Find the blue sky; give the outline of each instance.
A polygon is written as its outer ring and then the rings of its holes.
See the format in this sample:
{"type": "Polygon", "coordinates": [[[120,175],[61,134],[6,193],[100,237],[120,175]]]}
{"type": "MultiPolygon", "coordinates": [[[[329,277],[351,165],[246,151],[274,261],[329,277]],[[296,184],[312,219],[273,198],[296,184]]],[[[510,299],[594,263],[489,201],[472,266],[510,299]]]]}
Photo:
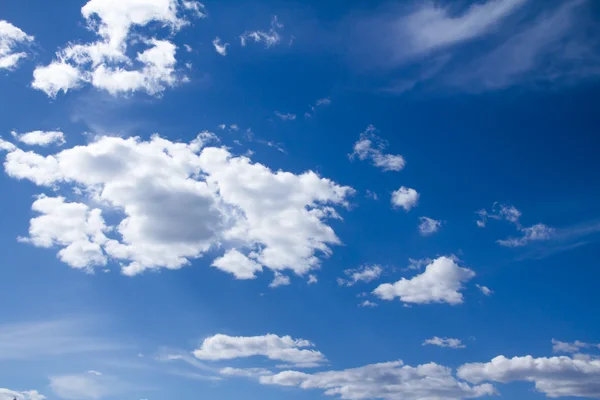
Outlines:
{"type": "Polygon", "coordinates": [[[407,400],[590,398],[600,398],[600,323],[597,317],[600,181],[597,99],[600,89],[599,7],[593,0],[537,1],[532,0],[320,2],[278,1],[92,0],[52,2],[29,0],[0,4],[0,188],[0,400],[102,400],[197,398],[224,400],[244,398],[309,400],[317,398],[407,400]]]}

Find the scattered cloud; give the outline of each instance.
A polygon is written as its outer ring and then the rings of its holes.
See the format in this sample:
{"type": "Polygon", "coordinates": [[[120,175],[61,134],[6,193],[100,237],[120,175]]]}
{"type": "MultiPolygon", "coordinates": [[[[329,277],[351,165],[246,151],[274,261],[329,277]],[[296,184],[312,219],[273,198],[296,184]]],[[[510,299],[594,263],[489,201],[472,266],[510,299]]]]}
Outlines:
{"type": "Polygon", "coordinates": [[[227,56],[227,48],[229,45],[229,43],[221,43],[221,39],[217,36],[213,41],[212,43],[217,53],[223,56],[227,56]]]}
{"type": "Polygon", "coordinates": [[[404,365],[402,361],[394,361],[338,371],[333,370],[310,374],[291,370],[281,372],[275,375],[259,377],[259,382],[265,385],[275,385],[305,389],[322,389],[326,395],[337,396],[342,399],[361,400],[375,399],[390,400],[399,399],[410,400],[433,399],[450,399],[454,400],[481,397],[497,393],[491,384],[472,386],[455,378],[451,369],[434,363],[425,364],[415,367],[404,365]]]}
{"type": "Polygon", "coordinates": [[[404,210],[408,212],[418,204],[419,199],[420,195],[415,189],[409,188],[402,186],[397,190],[392,193],[391,201],[393,206],[399,208],[404,208],[404,210]]]}
{"type": "Polygon", "coordinates": [[[317,100],[316,100],[314,104],[309,106],[310,110],[310,111],[305,112],[305,117],[308,118],[312,117],[319,107],[320,108],[325,107],[330,105],[332,101],[328,98],[322,98],[317,100]]]}
{"type": "Polygon", "coordinates": [[[505,240],[497,240],[497,243],[503,246],[508,247],[520,247],[524,246],[533,241],[544,241],[549,239],[555,234],[555,229],[548,226],[544,224],[539,223],[529,227],[522,227],[518,229],[522,232],[522,237],[503,239],[505,240]]]}
{"type": "Polygon", "coordinates": [[[275,272],[275,275],[273,280],[269,285],[270,288],[275,288],[283,286],[287,286],[291,284],[291,281],[289,277],[278,272],[275,272]]]}
{"type": "Polygon", "coordinates": [[[528,356],[508,358],[499,356],[486,363],[471,363],[461,366],[458,370],[458,376],[474,384],[480,384],[487,381],[505,383],[522,381],[534,383],[536,390],[552,398],[559,397],[577,397],[600,398],[600,359],[563,357],[535,358],[529,355],[528,356]]]}
{"type": "Polygon", "coordinates": [[[344,274],[349,277],[347,279],[341,278],[337,279],[338,284],[342,286],[352,286],[360,282],[368,283],[373,281],[379,279],[384,269],[379,265],[364,265],[357,269],[349,269],[344,271],[344,274]]]}
{"type": "Polygon", "coordinates": [[[430,345],[446,348],[461,349],[466,347],[461,340],[452,338],[441,338],[436,336],[432,338],[425,340],[422,344],[423,346],[430,345]]]}
{"type": "Polygon", "coordinates": [[[378,304],[374,302],[368,301],[370,300],[366,300],[361,303],[360,304],[361,307],[373,308],[378,306],[378,304]]]}
{"type": "Polygon", "coordinates": [[[440,229],[442,225],[442,221],[432,219],[428,217],[420,217],[419,231],[422,236],[427,236],[431,235],[436,232],[440,229]]]}
{"type": "Polygon", "coordinates": [[[424,272],[410,279],[403,278],[392,284],[387,283],[378,286],[372,293],[383,300],[392,300],[397,297],[404,303],[426,304],[433,303],[446,303],[452,305],[463,304],[463,296],[461,292],[464,283],[469,281],[475,276],[475,272],[467,268],[462,268],[452,259],[448,257],[439,257],[431,262],[426,268],[424,272]]]}
{"type": "Polygon", "coordinates": [[[267,369],[261,368],[237,368],[227,367],[220,370],[219,373],[222,375],[239,377],[254,378],[262,376],[272,375],[273,373],[267,369]]]}
{"type": "Polygon", "coordinates": [[[63,132],[59,131],[33,131],[21,134],[15,131],[12,131],[11,134],[17,141],[31,146],[37,145],[38,146],[48,146],[52,144],[62,145],[66,143],[63,132]]]}
{"type": "Polygon", "coordinates": [[[493,293],[493,291],[487,287],[482,285],[476,284],[475,286],[486,296],[491,296],[493,293]]]}
{"type": "Polygon", "coordinates": [[[249,258],[235,249],[229,249],[223,256],[218,258],[213,261],[212,266],[217,268],[225,272],[231,273],[237,279],[245,280],[250,279],[256,279],[256,272],[261,272],[263,267],[255,261],[249,258]]]}
{"type": "Polygon", "coordinates": [[[318,279],[316,275],[310,274],[308,277],[308,279],[307,284],[310,285],[318,283],[318,279]]]}
{"type": "Polygon", "coordinates": [[[254,31],[247,31],[240,36],[241,45],[245,47],[247,43],[250,39],[257,43],[264,42],[266,48],[269,48],[280,43],[282,39],[278,30],[282,29],[285,26],[279,22],[277,16],[273,16],[271,22],[271,28],[267,32],[258,30],[254,31]]]}
{"type": "Polygon", "coordinates": [[[553,348],[552,349],[554,353],[580,353],[584,349],[596,348],[600,350],[600,344],[595,344],[578,341],[572,342],[563,342],[553,339],[552,338],[552,342],[553,348]]]}
{"type": "Polygon", "coordinates": [[[186,79],[176,71],[176,45],[170,41],[131,33],[132,27],[142,27],[154,22],[161,24],[175,32],[190,22],[182,14],[198,17],[204,16],[201,11],[203,7],[200,3],[193,1],[163,0],[123,0],[115,3],[101,0],[90,0],[80,9],[88,27],[99,37],[97,41],[84,44],[69,44],[58,51],[56,59],[46,66],[40,66],[35,69],[32,87],[45,92],[50,97],[56,97],[57,93],[79,88],[84,84],[90,84],[113,95],[142,91],[152,95],[159,95],[168,87],[172,87],[186,79]],[[129,44],[143,44],[146,47],[133,58],[127,52],[129,44]]]}
{"type": "Polygon", "coordinates": [[[296,119],[296,115],[295,114],[287,113],[282,113],[278,111],[275,111],[275,115],[282,120],[286,121],[289,120],[294,120],[296,119]]]}
{"type": "Polygon", "coordinates": [[[90,271],[97,266],[103,267],[110,261],[121,262],[123,274],[132,276],[149,269],[165,268],[178,269],[213,248],[221,247],[228,253],[216,260],[214,266],[223,269],[237,277],[247,279],[262,266],[280,272],[287,269],[301,276],[320,266],[320,256],[331,255],[330,246],[341,243],[326,220],[339,217],[334,206],[347,206],[347,198],[355,192],[349,187],[341,186],[310,171],[297,175],[282,171],[276,172],[243,156],[234,156],[224,148],[206,146],[217,139],[212,133],[202,132],[190,143],[177,143],[155,136],[147,142],[138,138],[100,137],[86,145],[78,146],[45,156],[15,148],[6,155],[5,172],[13,178],[30,180],[39,186],[77,188],[84,194],[75,203],[64,197],[39,196],[32,206],[39,215],[31,220],[29,236],[21,240],[42,247],[59,247],[59,258],[73,267],[90,271]],[[117,225],[107,225],[102,216],[106,209],[122,216],[117,225]],[[232,259],[243,260],[242,255],[246,257],[243,267],[231,265],[232,259]],[[92,207],[88,204],[102,205],[102,209],[92,207]]]}
{"type": "Polygon", "coordinates": [[[0,388],[0,400],[44,400],[47,398],[35,390],[27,391],[16,391],[4,388],[0,388]]]}
{"type": "Polygon", "coordinates": [[[0,69],[14,69],[22,58],[27,57],[27,52],[16,51],[16,49],[34,41],[34,37],[25,33],[24,31],[5,20],[0,20],[0,69]]]}
{"type": "Polygon", "coordinates": [[[294,339],[289,336],[285,336],[281,337],[273,334],[268,334],[263,336],[245,337],[234,337],[221,334],[217,334],[204,340],[200,348],[194,351],[194,356],[201,360],[208,361],[212,361],[229,360],[259,356],[265,357],[273,361],[280,361],[293,364],[298,367],[315,367],[320,365],[327,361],[324,355],[320,352],[316,350],[308,349],[314,347],[314,344],[306,340],[300,339],[294,339]]]}
{"type": "Polygon", "coordinates": [[[374,166],[380,168],[384,171],[399,171],[403,169],[405,165],[405,159],[400,155],[385,154],[383,152],[388,145],[388,143],[376,135],[377,130],[373,125],[369,125],[365,131],[361,133],[358,141],[354,143],[353,152],[349,156],[350,159],[358,158],[360,160],[370,160],[374,166]]]}
{"type": "Polygon", "coordinates": [[[69,400],[96,400],[126,392],[130,386],[119,379],[115,377],[95,374],[91,371],[87,373],[68,375],[54,376],[50,377],[50,387],[55,394],[62,399],[69,400]]]}

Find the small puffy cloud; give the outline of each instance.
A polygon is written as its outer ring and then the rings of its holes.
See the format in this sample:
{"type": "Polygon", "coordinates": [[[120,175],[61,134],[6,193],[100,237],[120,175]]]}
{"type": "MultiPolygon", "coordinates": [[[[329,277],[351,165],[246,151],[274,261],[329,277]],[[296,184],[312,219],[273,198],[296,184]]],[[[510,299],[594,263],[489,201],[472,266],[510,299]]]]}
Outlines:
{"type": "Polygon", "coordinates": [[[523,214],[517,208],[512,205],[495,202],[492,207],[490,211],[483,209],[476,211],[476,214],[480,217],[476,222],[478,226],[482,228],[486,226],[489,219],[500,220],[504,220],[514,224],[518,226],[520,225],[520,218],[523,214]]]}
{"type": "Polygon", "coordinates": [[[348,286],[352,286],[360,282],[367,283],[379,279],[384,269],[379,265],[364,265],[357,269],[349,269],[344,271],[345,275],[349,278],[346,279],[338,278],[338,284],[348,286]]]}
{"type": "Polygon", "coordinates": [[[29,180],[40,186],[70,189],[75,188],[86,195],[76,203],[64,198],[39,198],[33,209],[42,215],[33,219],[28,242],[41,247],[60,246],[59,257],[71,265],[80,268],[105,264],[108,259],[122,263],[122,273],[132,276],[149,269],[165,268],[178,269],[212,249],[237,250],[226,254],[213,265],[240,278],[248,279],[263,266],[279,273],[286,269],[302,276],[320,267],[321,257],[331,255],[330,246],[341,243],[326,220],[340,218],[334,206],[347,206],[347,198],[355,192],[349,187],[341,186],[310,171],[298,175],[282,171],[274,172],[262,164],[254,163],[247,157],[233,155],[226,149],[206,145],[217,140],[212,133],[204,132],[189,143],[177,143],[155,136],[147,142],[137,138],[101,137],[88,144],[71,148],[46,156],[5,146],[9,152],[4,165],[6,173],[13,178],[29,180]],[[116,225],[104,226],[99,209],[89,207],[86,203],[96,204],[120,217],[116,225]]]}
{"type": "Polygon", "coordinates": [[[316,275],[310,274],[308,277],[308,279],[307,284],[310,285],[318,283],[318,279],[316,275]]]}
{"type": "Polygon", "coordinates": [[[40,66],[35,69],[32,87],[44,91],[49,97],[55,97],[61,90],[65,93],[69,90],[79,88],[85,83],[107,91],[113,95],[142,91],[152,95],[159,95],[168,87],[172,87],[187,79],[176,72],[176,45],[170,41],[132,33],[132,28],[145,26],[152,23],[158,23],[175,31],[188,24],[185,14],[201,18],[203,6],[196,1],[162,0],[122,0],[117,2],[102,0],[89,0],[80,10],[88,25],[97,37],[97,41],[81,44],[69,44],[58,51],[56,59],[47,66],[40,66]],[[134,57],[128,54],[128,46],[134,43],[146,47],[134,57]]]}
{"type": "Polygon", "coordinates": [[[221,334],[217,334],[204,340],[201,347],[192,353],[200,360],[211,361],[228,360],[260,356],[268,358],[269,360],[287,362],[299,367],[313,367],[324,363],[326,359],[322,353],[316,350],[308,349],[315,345],[307,340],[299,339],[294,339],[289,336],[285,336],[281,337],[273,334],[268,334],[263,336],[245,337],[234,337],[221,334]]]}
{"type": "Polygon", "coordinates": [[[451,305],[455,305],[463,303],[463,296],[461,292],[464,283],[469,281],[475,276],[475,272],[467,268],[463,268],[458,265],[455,260],[448,257],[439,257],[433,261],[426,267],[424,272],[410,279],[403,278],[396,282],[391,284],[387,283],[379,286],[372,293],[383,300],[392,300],[397,297],[404,303],[426,304],[433,303],[446,303],[451,305]]]}
{"type": "Polygon", "coordinates": [[[296,387],[307,390],[314,389],[321,389],[324,394],[350,400],[368,400],[372,399],[393,400],[397,399],[410,400],[434,399],[439,400],[455,400],[481,397],[497,393],[491,384],[472,386],[455,378],[451,369],[434,363],[425,364],[414,367],[408,365],[404,365],[402,361],[394,361],[338,371],[334,370],[310,374],[291,370],[272,375],[263,376],[259,378],[260,383],[267,385],[275,385],[291,387],[296,387]]]}
{"type": "Polygon", "coordinates": [[[273,280],[269,285],[270,288],[276,288],[282,286],[287,286],[291,284],[291,281],[289,277],[278,272],[276,272],[273,280]]]}
{"type": "Polygon", "coordinates": [[[278,111],[275,111],[275,115],[282,120],[286,121],[289,120],[294,120],[296,119],[296,115],[295,114],[287,113],[282,113],[278,111]]]}
{"type": "Polygon", "coordinates": [[[235,278],[244,280],[256,278],[256,272],[262,272],[262,266],[255,261],[250,259],[235,249],[229,249],[223,256],[218,258],[213,261],[212,266],[229,273],[235,276],[235,278]]]}
{"type": "Polygon", "coordinates": [[[378,304],[370,301],[368,300],[366,300],[361,303],[360,302],[360,307],[373,308],[378,306],[378,304]]]}
{"type": "Polygon", "coordinates": [[[9,152],[15,151],[17,148],[13,143],[3,140],[0,136],[0,150],[4,151],[9,152]]]}
{"type": "Polygon", "coordinates": [[[405,165],[405,159],[400,155],[386,154],[383,152],[388,145],[388,143],[376,135],[377,130],[373,125],[369,125],[365,131],[361,133],[358,141],[354,143],[353,152],[349,156],[351,160],[357,158],[360,160],[370,160],[374,166],[380,168],[384,171],[399,171],[403,169],[405,165]]]}
{"type": "Polygon", "coordinates": [[[27,391],[18,391],[12,390],[5,388],[0,388],[0,400],[44,400],[47,398],[35,390],[27,391]]]}
{"type": "Polygon", "coordinates": [[[491,296],[493,293],[493,291],[486,286],[481,285],[477,284],[475,286],[486,296],[491,296]]]}
{"type": "Polygon", "coordinates": [[[277,16],[273,16],[271,23],[271,28],[267,32],[258,30],[254,31],[247,31],[240,36],[240,41],[242,46],[246,46],[247,42],[251,40],[258,43],[260,42],[264,42],[266,48],[268,48],[278,44],[281,42],[281,37],[278,30],[283,28],[285,26],[279,22],[277,16]]]}
{"type": "Polygon", "coordinates": [[[33,36],[27,34],[19,28],[4,20],[0,20],[0,69],[12,69],[17,66],[18,62],[28,55],[24,52],[16,51],[17,48],[34,40],[33,36]]]}
{"type": "Polygon", "coordinates": [[[397,190],[393,192],[391,198],[391,202],[394,207],[401,208],[408,212],[417,205],[420,197],[419,193],[414,189],[403,186],[397,190]]]}
{"type": "Polygon", "coordinates": [[[419,231],[422,236],[427,236],[431,235],[436,232],[440,229],[442,225],[442,221],[432,219],[424,216],[419,218],[420,222],[419,227],[419,231]]]}
{"type": "Polygon", "coordinates": [[[227,48],[229,45],[229,43],[222,43],[220,38],[216,37],[213,41],[212,43],[217,53],[223,56],[227,56],[227,48]]]}
{"type": "Polygon", "coordinates": [[[51,144],[63,145],[66,142],[64,137],[64,133],[60,131],[33,131],[21,134],[20,134],[15,131],[10,132],[14,138],[18,141],[27,145],[47,146],[51,144]]]}
{"type": "Polygon", "coordinates": [[[461,366],[458,370],[458,376],[474,384],[479,384],[483,382],[498,382],[502,383],[519,382],[530,382],[534,384],[537,391],[551,398],[564,397],[575,397],[600,398],[600,359],[563,357],[535,358],[529,355],[528,356],[508,358],[499,356],[486,363],[471,363],[461,366]]]}
{"type": "Polygon", "coordinates": [[[593,348],[600,349],[600,344],[593,344],[580,341],[576,340],[575,342],[564,342],[552,339],[552,345],[553,345],[552,349],[554,353],[579,353],[581,350],[593,348]]]}
{"type": "Polygon", "coordinates": [[[461,340],[452,338],[441,338],[436,336],[432,338],[425,340],[422,344],[423,346],[430,345],[446,348],[461,349],[466,347],[461,340]]]}

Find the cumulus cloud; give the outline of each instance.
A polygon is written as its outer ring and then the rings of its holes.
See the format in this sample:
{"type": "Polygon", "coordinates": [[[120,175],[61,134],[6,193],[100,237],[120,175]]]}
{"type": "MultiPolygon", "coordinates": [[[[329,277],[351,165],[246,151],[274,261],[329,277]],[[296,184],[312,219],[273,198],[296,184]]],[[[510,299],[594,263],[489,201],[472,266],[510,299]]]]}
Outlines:
{"type": "Polygon", "coordinates": [[[227,48],[229,45],[229,43],[222,43],[220,38],[216,37],[212,42],[216,52],[222,56],[226,56],[227,54],[227,48]]]}
{"type": "Polygon", "coordinates": [[[600,349],[600,344],[596,344],[588,343],[577,340],[574,342],[564,342],[552,339],[552,343],[553,347],[552,349],[554,353],[579,353],[581,350],[593,348],[600,349]]]}
{"type": "Polygon", "coordinates": [[[32,87],[44,91],[49,97],[54,97],[61,91],[66,92],[86,84],[105,90],[112,94],[128,93],[143,91],[151,95],[156,95],[184,80],[175,69],[177,61],[175,57],[177,46],[168,40],[163,40],[138,34],[132,35],[130,30],[154,23],[158,23],[174,32],[189,23],[184,15],[203,16],[201,4],[195,1],[179,0],[124,0],[116,2],[108,0],[90,0],[80,9],[88,26],[98,37],[97,41],[84,44],[69,44],[57,52],[57,58],[47,66],[40,66],[35,69],[32,87]],[[128,53],[128,46],[133,42],[144,45],[145,49],[132,58],[128,53]]]}
{"type": "Polygon", "coordinates": [[[27,52],[17,51],[16,49],[34,40],[34,37],[25,33],[24,31],[5,20],[0,20],[0,69],[11,69],[15,68],[20,60],[27,56],[27,52]]]}
{"type": "Polygon", "coordinates": [[[477,284],[475,286],[486,296],[491,296],[493,293],[493,291],[486,286],[481,285],[477,284]]]}
{"type": "Polygon", "coordinates": [[[306,340],[300,339],[294,339],[289,336],[285,336],[281,337],[273,334],[268,334],[263,336],[245,337],[234,337],[221,334],[217,334],[204,340],[200,349],[195,350],[194,354],[198,359],[210,361],[227,360],[260,356],[267,358],[274,361],[281,361],[292,364],[298,367],[314,367],[324,363],[326,359],[322,353],[308,348],[314,347],[314,344],[306,340]]]}
{"type": "Polygon", "coordinates": [[[16,391],[5,388],[0,388],[0,400],[43,400],[47,398],[38,392],[34,390],[28,391],[16,391]]]}
{"type": "Polygon", "coordinates": [[[46,146],[53,144],[62,145],[66,143],[63,132],[59,131],[40,131],[38,130],[20,134],[15,131],[11,132],[12,136],[18,141],[27,145],[31,145],[46,146]]]}
{"type": "Polygon", "coordinates": [[[427,236],[431,235],[436,232],[441,228],[442,221],[432,219],[428,217],[420,217],[419,231],[422,236],[427,236]]]}
{"type": "Polygon", "coordinates": [[[420,197],[420,194],[414,189],[403,186],[397,190],[393,192],[391,198],[391,202],[394,207],[401,208],[408,212],[417,205],[420,197]]]}
{"type": "Polygon", "coordinates": [[[364,265],[357,269],[349,269],[344,271],[345,275],[349,278],[346,279],[342,278],[338,278],[337,283],[343,286],[352,286],[360,282],[364,282],[367,283],[379,279],[384,269],[379,265],[364,265]]]}
{"type": "Polygon", "coordinates": [[[407,303],[425,304],[434,303],[446,303],[451,305],[455,305],[463,303],[463,296],[461,292],[464,283],[472,279],[476,275],[473,271],[467,268],[462,268],[452,258],[446,257],[439,257],[433,261],[426,267],[424,272],[410,279],[403,278],[392,284],[387,283],[379,286],[372,293],[383,300],[392,300],[398,297],[402,302],[407,303]]]}
{"type": "Polygon", "coordinates": [[[461,340],[453,338],[441,338],[436,336],[432,338],[425,340],[422,344],[423,346],[427,345],[431,345],[446,348],[461,349],[466,347],[461,340]]]}
{"type": "Polygon", "coordinates": [[[137,138],[101,137],[86,145],[73,147],[48,156],[15,148],[7,154],[4,165],[6,173],[13,178],[29,180],[42,187],[75,187],[88,195],[74,203],[65,198],[39,197],[33,209],[42,215],[32,220],[28,242],[41,247],[58,246],[60,259],[77,268],[104,266],[108,259],[123,263],[122,272],[127,275],[135,275],[149,269],[163,268],[178,269],[213,248],[225,248],[226,254],[216,260],[213,265],[241,279],[249,279],[263,266],[278,273],[287,269],[301,276],[320,266],[321,257],[331,254],[330,246],[341,242],[326,221],[332,218],[340,218],[333,206],[345,206],[354,189],[339,185],[310,171],[298,175],[281,171],[276,172],[243,156],[234,156],[225,148],[207,147],[208,143],[217,140],[213,134],[205,132],[189,143],[177,143],[155,136],[147,142],[137,138]],[[114,226],[105,226],[101,210],[109,210],[120,216],[120,222],[114,226]],[[90,208],[86,203],[92,202],[101,208],[90,208]]]}
{"type": "Polygon", "coordinates": [[[310,274],[308,277],[308,279],[307,284],[310,285],[318,283],[318,279],[316,275],[310,274]]]}
{"type": "Polygon", "coordinates": [[[269,285],[269,287],[274,288],[280,287],[283,286],[287,286],[291,284],[291,281],[289,277],[278,272],[276,272],[273,280],[269,285]]]}
{"type": "Polygon", "coordinates": [[[458,376],[472,383],[477,384],[488,381],[506,383],[521,381],[533,383],[537,391],[545,394],[549,397],[577,397],[600,398],[600,359],[563,357],[535,358],[530,356],[507,358],[503,356],[499,356],[486,363],[471,363],[461,366],[458,370],[458,376]]]}
{"type": "Polygon", "coordinates": [[[384,151],[388,144],[385,140],[376,135],[377,130],[373,125],[369,125],[365,131],[361,133],[358,141],[354,143],[353,152],[349,156],[351,160],[357,158],[360,160],[370,160],[374,166],[380,168],[384,171],[399,171],[403,169],[405,165],[405,159],[400,155],[385,154],[384,151]]]}
{"type": "Polygon", "coordinates": [[[311,374],[291,370],[282,372],[271,376],[261,376],[259,380],[261,384],[297,387],[307,390],[312,389],[321,389],[327,395],[350,400],[365,400],[372,399],[393,400],[397,399],[412,400],[430,399],[435,400],[455,400],[480,397],[497,393],[491,384],[472,386],[455,378],[451,369],[434,363],[425,364],[414,367],[406,365],[401,361],[383,363],[367,365],[362,367],[337,371],[333,370],[311,374]]]}
{"type": "Polygon", "coordinates": [[[261,30],[249,31],[244,32],[240,37],[241,46],[245,46],[250,39],[257,43],[264,42],[266,48],[268,48],[278,44],[281,42],[281,36],[279,32],[284,26],[283,24],[279,22],[277,16],[273,16],[271,22],[271,28],[266,32],[261,30]]]}

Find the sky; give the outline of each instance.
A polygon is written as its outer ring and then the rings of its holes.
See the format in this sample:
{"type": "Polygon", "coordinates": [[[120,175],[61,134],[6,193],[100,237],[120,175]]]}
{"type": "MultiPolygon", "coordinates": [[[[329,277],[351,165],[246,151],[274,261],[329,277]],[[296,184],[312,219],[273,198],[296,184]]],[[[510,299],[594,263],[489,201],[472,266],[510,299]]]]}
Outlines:
{"type": "Polygon", "coordinates": [[[513,400],[600,398],[600,321],[597,317],[600,237],[600,172],[597,99],[600,94],[600,4],[593,0],[321,1],[68,0],[56,2],[25,0],[0,3],[0,280],[0,400],[85,400],[240,399],[451,400],[505,398],[513,400]]]}

